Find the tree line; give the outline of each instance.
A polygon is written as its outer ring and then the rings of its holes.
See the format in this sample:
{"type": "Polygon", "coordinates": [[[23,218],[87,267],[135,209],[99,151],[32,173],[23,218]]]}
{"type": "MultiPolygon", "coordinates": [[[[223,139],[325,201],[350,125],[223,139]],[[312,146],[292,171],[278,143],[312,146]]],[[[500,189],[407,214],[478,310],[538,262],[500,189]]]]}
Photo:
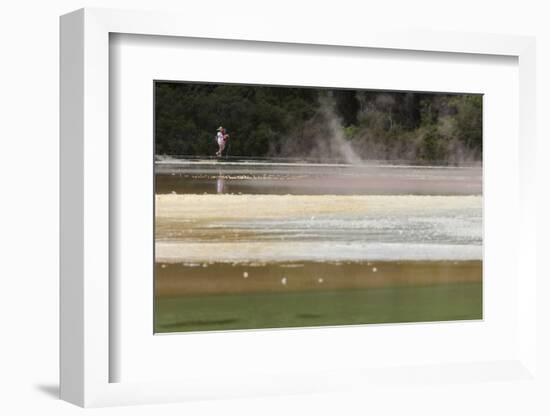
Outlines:
{"type": "Polygon", "coordinates": [[[217,146],[214,139],[217,126],[225,127],[230,136],[228,149],[233,156],[307,158],[320,161],[341,159],[351,151],[360,160],[389,160],[449,164],[480,161],[482,157],[482,95],[454,94],[284,87],[162,82],[155,82],[155,150],[157,155],[207,156],[215,153],[217,146]]]}

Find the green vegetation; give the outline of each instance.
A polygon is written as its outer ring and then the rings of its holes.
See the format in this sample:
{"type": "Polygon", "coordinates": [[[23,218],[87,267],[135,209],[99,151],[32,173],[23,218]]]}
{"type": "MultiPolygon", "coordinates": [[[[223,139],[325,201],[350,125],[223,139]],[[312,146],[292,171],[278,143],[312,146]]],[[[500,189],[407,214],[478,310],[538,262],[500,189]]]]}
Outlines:
{"type": "Polygon", "coordinates": [[[258,293],[207,295],[196,295],[176,297],[157,297],[155,307],[155,332],[174,332],[318,326],[323,325],[338,325],[459,320],[482,319],[482,283],[441,284],[427,286],[294,292],[278,293],[258,293]]]}
{"type": "Polygon", "coordinates": [[[185,83],[155,82],[155,142],[157,155],[190,155],[195,156],[212,155],[217,147],[214,139],[217,126],[223,125],[230,135],[230,150],[232,155],[259,157],[293,157],[331,160],[343,157],[342,145],[359,159],[400,160],[448,164],[480,161],[482,156],[482,95],[381,92],[377,91],[347,90],[185,83]]]}

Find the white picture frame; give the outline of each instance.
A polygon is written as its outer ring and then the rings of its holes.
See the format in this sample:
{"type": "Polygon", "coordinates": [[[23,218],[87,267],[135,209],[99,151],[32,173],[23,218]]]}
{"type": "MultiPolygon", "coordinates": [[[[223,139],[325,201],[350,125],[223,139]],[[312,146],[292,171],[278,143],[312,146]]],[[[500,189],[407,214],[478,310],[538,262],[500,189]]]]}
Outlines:
{"type": "Polygon", "coordinates": [[[535,172],[535,42],[533,38],[504,35],[383,31],[350,28],[348,32],[328,35],[321,31],[282,31],[275,25],[255,26],[244,19],[237,34],[232,32],[236,25],[204,25],[201,20],[173,14],[99,9],[83,9],[61,17],[61,315],[61,398],[81,406],[95,406],[182,401],[200,398],[235,397],[271,394],[334,391],[352,385],[361,386],[410,381],[411,369],[381,368],[367,373],[340,369],[321,381],[313,376],[299,378],[284,368],[279,377],[268,381],[236,381],[230,374],[221,374],[217,380],[199,379],[171,382],[110,382],[110,366],[117,358],[110,348],[110,310],[113,300],[109,279],[112,262],[109,251],[110,203],[109,191],[111,163],[109,153],[109,35],[115,33],[278,43],[284,44],[329,45],[336,47],[377,48],[393,50],[428,51],[437,53],[499,55],[517,57],[519,64],[519,168],[518,269],[522,273],[517,295],[518,323],[518,355],[505,360],[457,365],[453,363],[415,367],[413,378],[430,382],[441,380],[478,383],[490,373],[503,375],[505,380],[537,382],[536,272],[535,265],[535,202],[533,185],[535,172]]]}

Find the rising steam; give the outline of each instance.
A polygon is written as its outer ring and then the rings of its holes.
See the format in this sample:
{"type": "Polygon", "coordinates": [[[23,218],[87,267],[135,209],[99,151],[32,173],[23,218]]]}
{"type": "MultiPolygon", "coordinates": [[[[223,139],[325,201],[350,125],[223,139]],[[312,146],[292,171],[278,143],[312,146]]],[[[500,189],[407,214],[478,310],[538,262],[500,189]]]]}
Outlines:
{"type": "Polygon", "coordinates": [[[307,121],[301,130],[295,132],[290,136],[278,143],[276,147],[270,148],[270,156],[294,157],[297,155],[305,156],[307,159],[318,162],[335,162],[351,164],[359,164],[364,161],[357,153],[349,141],[345,139],[344,128],[340,118],[336,115],[334,100],[329,96],[320,99],[320,108],[311,119],[307,121]]]}
{"type": "Polygon", "coordinates": [[[319,98],[319,108],[312,117],[288,136],[271,144],[269,157],[303,158],[313,162],[332,163],[360,164],[370,161],[386,161],[396,163],[410,162],[462,166],[480,165],[479,150],[470,148],[453,133],[453,121],[451,117],[442,116],[439,121],[432,129],[422,126],[412,130],[397,130],[393,137],[388,137],[388,132],[395,128],[392,117],[392,113],[388,108],[393,104],[391,95],[382,95],[376,102],[378,109],[361,111],[357,116],[367,122],[347,138],[342,120],[337,114],[335,100],[330,93],[319,98]],[[425,152],[429,146],[430,134],[437,134],[437,138],[432,139],[432,147],[436,146],[440,159],[435,159],[425,152]]]}

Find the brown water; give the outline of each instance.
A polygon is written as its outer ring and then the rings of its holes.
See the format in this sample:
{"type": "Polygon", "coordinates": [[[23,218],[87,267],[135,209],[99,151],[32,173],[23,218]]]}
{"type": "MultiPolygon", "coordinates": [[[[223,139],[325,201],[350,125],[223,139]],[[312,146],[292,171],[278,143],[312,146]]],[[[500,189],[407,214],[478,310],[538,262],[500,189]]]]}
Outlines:
{"type": "Polygon", "coordinates": [[[159,296],[172,296],[218,294],[238,294],[260,292],[316,291],[342,289],[363,289],[387,287],[427,286],[443,284],[472,283],[481,283],[482,265],[480,261],[470,261],[454,262],[446,261],[430,262],[422,261],[368,262],[290,262],[268,263],[236,263],[232,264],[220,263],[157,263],[156,268],[156,276],[155,293],[159,296]]]}
{"type": "Polygon", "coordinates": [[[317,195],[333,194],[342,195],[395,195],[404,194],[427,195],[480,195],[482,190],[481,167],[437,167],[392,165],[388,166],[372,165],[321,165],[255,162],[195,161],[168,161],[156,164],[156,194],[175,193],[179,194],[194,193],[276,194],[317,195]]]}

